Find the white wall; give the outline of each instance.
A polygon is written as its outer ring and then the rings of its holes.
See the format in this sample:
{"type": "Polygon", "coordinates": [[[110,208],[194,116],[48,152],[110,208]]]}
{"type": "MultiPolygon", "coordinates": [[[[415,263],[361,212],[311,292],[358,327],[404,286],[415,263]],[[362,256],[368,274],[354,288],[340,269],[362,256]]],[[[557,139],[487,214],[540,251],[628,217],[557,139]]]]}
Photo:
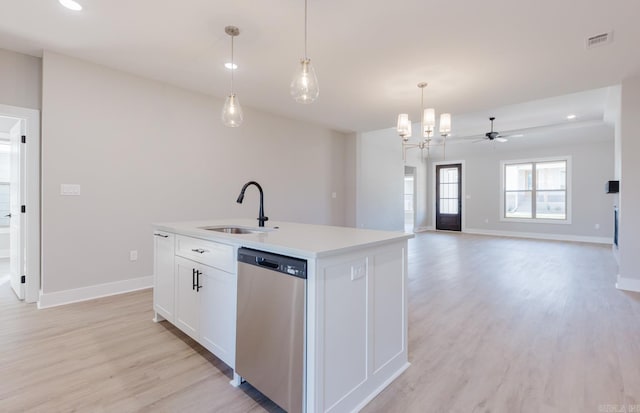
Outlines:
{"type": "MultiPolygon", "coordinates": [[[[472,143],[448,143],[446,149],[446,159],[464,160],[465,164],[466,195],[463,221],[468,231],[499,233],[539,234],[568,239],[579,239],[608,242],[613,237],[612,196],[604,191],[606,181],[614,179],[614,133],[612,125],[603,124],[553,131],[536,138],[542,141],[542,145],[519,144],[516,137],[506,144],[472,143]],[[548,157],[567,155],[572,156],[573,178],[573,205],[572,224],[536,224],[505,222],[499,221],[500,201],[500,161],[505,160],[548,157]],[[561,138],[568,143],[561,145],[556,142],[561,138]],[[599,229],[595,229],[595,224],[599,224],[599,229]]],[[[357,218],[359,227],[402,230],[402,203],[395,200],[402,198],[402,184],[403,168],[400,139],[394,129],[390,128],[361,134],[358,139],[358,187],[357,218]]],[[[442,161],[442,146],[431,149],[431,156],[428,163],[420,162],[420,151],[416,149],[408,150],[406,164],[417,168],[418,185],[416,195],[417,201],[416,228],[433,227],[433,162],[442,161]]]]}
{"type": "Polygon", "coordinates": [[[619,261],[618,288],[635,291],[640,291],[640,255],[637,250],[640,245],[640,165],[638,159],[640,152],[640,116],[640,75],[623,81],[621,93],[621,128],[620,152],[621,168],[620,191],[620,208],[619,261]]]}
{"type": "Polygon", "coordinates": [[[403,191],[404,169],[400,139],[391,128],[358,134],[357,138],[356,171],[357,192],[356,201],[356,221],[357,227],[362,228],[404,231],[403,191]]]}
{"type": "MultiPolygon", "coordinates": [[[[542,146],[524,145],[524,141],[532,136],[513,138],[508,143],[491,143],[487,142],[454,144],[447,145],[447,158],[465,160],[463,175],[466,180],[465,211],[466,230],[470,232],[510,232],[530,234],[547,234],[566,235],[565,239],[582,239],[574,236],[611,242],[613,234],[612,194],[605,194],[605,183],[614,177],[614,149],[613,128],[608,125],[602,125],[547,132],[543,139],[550,142],[558,141],[571,143],[546,144],[542,146]],[[508,222],[500,220],[500,161],[554,157],[566,155],[571,156],[571,224],[549,224],[508,222]],[[599,229],[595,228],[598,223],[599,229]]],[[[429,225],[433,227],[433,182],[430,182],[429,199],[429,225]]]]}
{"type": "Polygon", "coordinates": [[[245,121],[241,128],[229,129],[219,121],[223,101],[50,52],[45,52],[43,59],[42,192],[43,292],[48,293],[148,276],[152,275],[152,222],[232,217],[258,217],[258,195],[254,187],[248,190],[243,206],[234,202],[245,181],[257,180],[265,189],[265,214],[274,220],[343,225],[347,209],[344,183],[346,143],[345,135],[311,124],[272,116],[244,107],[245,121]],[[60,184],[81,184],[81,196],[60,196],[60,184]],[[129,250],[139,250],[139,261],[129,262],[129,250]]]}
{"type": "Polygon", "coordinates": [[[6,50],[0,48],[0,103],[12,106],[35,109],[41,109],[41,80],[42,60],[38,58],[6,50]]]}

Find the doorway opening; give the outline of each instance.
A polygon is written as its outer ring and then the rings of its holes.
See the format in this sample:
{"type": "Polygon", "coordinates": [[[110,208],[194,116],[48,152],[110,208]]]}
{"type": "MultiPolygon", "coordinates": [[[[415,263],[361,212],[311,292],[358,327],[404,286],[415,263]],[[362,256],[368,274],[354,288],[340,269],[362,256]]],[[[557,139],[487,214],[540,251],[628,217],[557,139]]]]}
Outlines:
{"type": "Polygon", "coordinates": [[[415,198],[416,186],[416,168],[411,166],[405,166],[404,181],[404,228],[405,232],[414,232],[415,224],[416,196],[415,198]]]}
{"type": "Polygon", "coordinates": [[[435,226],[437,230],[462,231],[462,163],[456,163],[454,164],[438,164],[435,168],[436,187],[435,226]]]}
{"type": "Polygon", "coordinates": [[[9,283],[17,298],[29,302],[35,302],[39,299],[40,283],[40,198],[39,165],[40,152],[39,145],[39,111],[29,109],[0,105],[0,284],[9,283]]]}

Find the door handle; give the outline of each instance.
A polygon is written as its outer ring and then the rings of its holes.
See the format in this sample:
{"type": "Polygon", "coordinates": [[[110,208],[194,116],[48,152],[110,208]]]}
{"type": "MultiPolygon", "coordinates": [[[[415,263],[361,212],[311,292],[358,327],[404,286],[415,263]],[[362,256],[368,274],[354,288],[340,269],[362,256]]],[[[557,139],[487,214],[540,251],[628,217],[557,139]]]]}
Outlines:
{"type": "Polygon", "coordinates": [[[11,213],[8,214],[3,217],[6,217],[11,218],[12,214],[11,216],[11,213]]]}
{"type": "Polygon", "coordinates": [[[196,283],[196,268],[192,269],[192,290],[195,290],[197,284],[196,283]]]}
{"type": "Polygon", "coordinates": [[[161,234],[157,233],[154,233],[154,236],[156,236],[164,238],[168,238],[168,235],[161,234]]]}

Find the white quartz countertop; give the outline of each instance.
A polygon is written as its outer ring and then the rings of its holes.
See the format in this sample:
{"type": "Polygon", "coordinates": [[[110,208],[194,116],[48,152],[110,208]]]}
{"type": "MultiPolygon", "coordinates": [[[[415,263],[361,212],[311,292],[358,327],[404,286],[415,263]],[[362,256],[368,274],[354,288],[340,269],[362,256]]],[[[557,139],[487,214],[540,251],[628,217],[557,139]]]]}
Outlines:
{"type": "Polygon", "coordinates": [[[257,228],[257,219],[218,219],[216,220],[157,223],[153,224],[155,229],[198,238],[304,258],[315,258],[333,255],[363,248],[386,244],[397,241],[405,240],[415,237],[411,233],[384,231],[332,226],[306,224],[272,221],[267,221],[264,228],[266,232],[246,234],[230,234],[203,229],[201,227],[224,226],[235,226],[257,228]]]}

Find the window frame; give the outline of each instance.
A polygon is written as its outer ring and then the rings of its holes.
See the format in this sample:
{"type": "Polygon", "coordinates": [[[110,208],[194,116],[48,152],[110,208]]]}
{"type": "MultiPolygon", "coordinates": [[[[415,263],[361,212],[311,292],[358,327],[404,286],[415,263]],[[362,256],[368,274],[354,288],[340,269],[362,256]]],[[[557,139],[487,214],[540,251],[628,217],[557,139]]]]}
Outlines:
{"type": "MultiPolygon", "coordinates": [[[[543,158],[536,158],[500,161],[500,222],[507,222],[547,224],[557,224],[564,225],[571,224],[572,210],[571,194],[572,190],[572,167],[571,156],[562,156],[543,158]],[[566,162],[566,186],[565,190],[566,196],[566,204],[565,202],[566,214],[565,219],[535,218],[535,214],[530,218],[513,218],[505,216],[505,209],[506,189],[505,174],[506,166],[510,165],[527,164],[532,164],[533,183],[531,191],[532,212],[535,213],[536,196],[538,191],[536,187],[537,171],[535,164],[548,162],[566,162]]],[[[545,192],[552,190],[539,190],[545,192]]]]}

